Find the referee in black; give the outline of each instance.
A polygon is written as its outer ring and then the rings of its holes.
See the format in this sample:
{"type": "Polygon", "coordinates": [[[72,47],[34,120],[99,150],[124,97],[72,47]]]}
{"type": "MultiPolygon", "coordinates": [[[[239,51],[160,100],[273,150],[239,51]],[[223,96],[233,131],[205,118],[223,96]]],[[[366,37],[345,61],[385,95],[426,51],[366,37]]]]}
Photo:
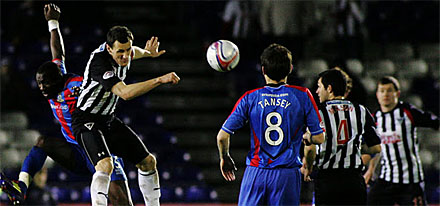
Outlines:
{"type": "Polygon", "coordinates": [[[380,140],[376,132],[373,118],[368,109],[361,105],[344,99],[347,84],[346,79],[340,71],[335,69],[330,69],[319,74],[318,87],[317,92],[320,101],[319,110],[326,133],[325,141],[320,145],[311,145],[305,147],[305,163],[302,169],[305,174],[305,181],[310,180],[311,166],[313,161],[318,173],[315,182],[315,201],[316,205],[365,205],[367,200],[366,185],[361,172],[363,165],[361,158],[361,153],[379,153],[381,149],[380,146],[380,140]]]}
{"type": "Polygon", "coordinates": [[[378,180],[372,187],[368,195],[368,205],[427,205],[424,193],[424,176],[419,151],[419,141],[417,135],[417,127],[426,127],[439,130],[439,118],[431,113],[423,111],[408,103],[399,101],[400,93],[400,84],[396,78],[389,76],[385,76],[378,81],[376,95],[381,109],[375,113],[377,128],[381,141],[382,152],[371,160],[366,179],[369,179],[375,169],[380,156],[382,156],[381,165],[381,171],[378,180]]]}
{"type": "Polygon", "coordinates": [[[115,26],[108,31],[106,42],[100,45],[91,55],[86,67],[80,93],[73,116],[73,129],[79,143],[85,150],[89,158],[96,168],[90,188],[92,202],[93,206],[107,205],[107,201],[110,177],[113,167],[111,153],[124,158],[135,164],[138,169],[138,175],[139,187],[143,195],[146,205],[153,206],[159,205],[160,189],[155,157],[149,152],[144,144],[136,134],[130,128],[114,115],[117,103],[120,98],[128,100],[144,94],[162,84],[169,83],[177,84],[180,78],[173,72],[146,81],[125,85],[124,80],[133,60],[146,57],[157,57],[163,54],[164,50],[158,51],[159,44],[157,36],[148,40],[144,49],[132,45],[133,35],[127,27],[121,26],[115,26]]]}

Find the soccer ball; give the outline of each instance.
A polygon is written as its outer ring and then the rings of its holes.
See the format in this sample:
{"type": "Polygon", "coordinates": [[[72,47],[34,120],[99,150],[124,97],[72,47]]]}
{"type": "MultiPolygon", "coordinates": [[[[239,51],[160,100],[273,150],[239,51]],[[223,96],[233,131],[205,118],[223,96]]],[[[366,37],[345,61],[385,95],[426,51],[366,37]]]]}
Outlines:
{"type": "Polygon", "coordinates": [[[218,40],[210,45],[207,51],[206,56],[208,62],[211,67],[215,70],[221,72],[225,72],[230,71],[235,68],[239,61],[240,57],[239,50],[237,46],[232,42],[227,40],[218,40]]]}

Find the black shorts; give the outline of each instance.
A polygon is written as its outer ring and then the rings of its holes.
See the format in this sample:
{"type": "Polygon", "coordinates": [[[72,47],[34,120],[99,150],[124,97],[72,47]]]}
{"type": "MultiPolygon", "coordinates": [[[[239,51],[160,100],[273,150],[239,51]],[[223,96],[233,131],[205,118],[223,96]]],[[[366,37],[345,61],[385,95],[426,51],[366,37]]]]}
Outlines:
{"type": "Polygon", "coordinates": [[[315,180],[315,201],[316,205],[366,205],[367,199],[366,185],[363,177],[360,170],[342,169],[336,169],[334,170],[319,170],[317,174],[317,178],[315,180]]]}
{"type": "Polygon", "coordinates": [[[113,115],[109,116],[95,115],[87,113],[78,109],[73,112],[73,123],[72,125],[75,137],[77,137],[78,142],[86,151],[88,157],[95,166],[98,161],[106,157],[110,157],[110,153],[123,158],[134,164],[138,164],[150,154],[143,142],[135,132],[119,119],[113,115]]]}
{"type": "Polygon", "coordinates": [[[371,188],[368,194],[368,205],[394,205],[396,204],[401,205],[427,205],[426,198],[424,194],[424,189],[423,182],[421,183],[401,184],[388,182],[382,179],[378,179],[371,188]],[[417,203],[415,204],[414,201],[417,203]]]}

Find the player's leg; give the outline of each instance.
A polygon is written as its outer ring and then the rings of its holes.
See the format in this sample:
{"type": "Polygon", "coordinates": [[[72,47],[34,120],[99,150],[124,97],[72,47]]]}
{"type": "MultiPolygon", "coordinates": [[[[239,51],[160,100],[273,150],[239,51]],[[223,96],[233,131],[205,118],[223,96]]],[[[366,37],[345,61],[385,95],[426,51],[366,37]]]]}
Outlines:
{"type": "Polygon", "coordinates": [[[392,183],[390,183],[380,179],[378,179],[375,184],[371,187],[367,196],[367,205],[394,205],[394,201],[393,197],[394,191],[392,183]]]}
{"type": "Polygon", "coordinates": [[[415,206],[427,205],[426,200],[426,198],[424,193],[424,189],[423,183],[414,183],[412,184],[401,184],[399,187],[400,192],[396,195],[396,203],[399,205],[417,205],[415,206]]]}
{"type": "Polygon", "coordinates": [[[95,127],[90,129],[86,128],[76,130],[75,135],[78,139],[79,143],[83,148],[85,150],[88,157],[95,167],[95,172],[93,175],[90,190],[92,202],[92,205],[107,205],[109,187],[110,183],[110,175],[113,170],[113,161],[103,135],[101,131],[95,127]]]}
{"type": "Polygon", "coordinates": [[[112,131],[108,132],[111,137],[109,139],[112,150],[116,154],[120,154],[123,158],[128,160],[135,164],[138,169],[138,177],[139,187],[143,195],[145,203],[150,206],[159,205],[159,199],[161,195],[160,190],[159,177],[158,172],[156,166],[156,159],[153,155],[149,153],[146,147],[142,141],[134,131],[117,118],[115,118],[110,127],[112,131]],[[124,137],[124,141],[120,141],[121,137],[124,137]]]}
{"type": "MultiPolygon", "coordinates": [[[[124,164],[122,158],[114,156],[112,156],[114,168],[111,175],[111,179],[108,196],[110,201],[113,205],[133,205],[128,187],[127,178],[123,170],[124,164]]],[[[68,153],[73,153],[69,159],[66,159],[62,162],[71,162],[67,164],[60,164],[67,169],[77,174],[93,175],[95,173],[95,169],[93,165],[88,158],[84,150],[79,145],[73,144],[68,143],[64,141],[70,147],[62,149],[62,150],[68,153]]]]}
{"type": "Polygon", "coordinates": [[[338,196],[337,191],[335,191],[335,185],[334,185],[332,180],[338,178],[330,174],[329,174],[324,170],[319,170],[316,179],[314,180],[315,184],[315,204],[318,205],[330,205],[332,202],[333,198],[338,196]]]}
{"type": "Polygon", "coordinates": [[[114,168],[112,173],[111,176],[111,180],[109,188],[109,198],[110,202],[114,205],[133,205],[130,192],[128,185],[128,180],[123,169],[124,165],[122,158],[116,156],[112,156],[114,168]]]}
{"type": "Polygon", "coordinates": [[[266,178],[267,182],[266,186],[268,195],[266,198],[267,202],[266,205],[299,205],[300,203],[301,176],[300,168],[292,169],[282,168],[284,169],[274,169],[268,170],[266,178]]]}
{"type": "Polygon", "coordinates": [[[52,139],[58,139],[56,138],[51,138],[44,136],[40,136],[37,140],[35,145],[31,149],[23,162],[18,182],[13,181],[8,178],[3,174],[0,177],[2,190],[7,193],[13,205],[14,204],[19,204],[23,203],[25,198],[27,189],[31,182],[32,177],[42,168],[47,157],[45,145],[52,139]]]}
{"type": "Polygon", "coordinates": [[[264,181],[264,170],[251,166],[247,166],[247,167],[244,173],[240,189],[238,205],[240,206],[257,205],[264,205],[265,182],[264,181]]]}

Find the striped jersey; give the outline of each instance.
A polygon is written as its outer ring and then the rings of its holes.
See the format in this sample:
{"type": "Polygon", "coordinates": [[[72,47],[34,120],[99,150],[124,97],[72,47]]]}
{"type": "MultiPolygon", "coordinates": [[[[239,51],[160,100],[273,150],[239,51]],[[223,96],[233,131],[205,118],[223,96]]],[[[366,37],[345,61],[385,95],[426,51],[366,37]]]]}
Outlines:
{"type": "Polygon", "coordinates": [[[321,103],[319,106],[319,112],[324,122],[326,134],[325,141],[321,145],[317,145],[317,156],[314,163],[322,170],[329,169],[361,169],[363,165],[361,158],[361,147],[364,141],[368,147],[380,144],[380,139],[375,129],[375,125],[373,117],[367,108],[359,104],[351,102],[347,100],[332,100],[321,103]]]}
{"type": "Polygon", "coordinates": [[[299,151],[305,127],[308,127],[313,136],[319,134],[324,131],[320,126],[320,119],[316,105],[310,92],[307,88],[288,85],[272,85],[252,90],[245,93],[237,102],[230,115],[222,126],[223,130],[231,135],[249,121],[251,147],[246,159],[246,165],[262,168],[289,168],[300,167],[302,163],[299,156],[299,151]]]}
{"type": "Polygon", "coordinates": [[[71,73],[67,73],[64,62],[59,59],[54,59],[52,62],[56,63],[60,69],[62,73],[64,78],[66,79],[63,90],[59,93],[58,93],[57,97],[52,99],[48,99],[50,106],[55,117],[61,125],[61,130],[63,135],[68,142],[75,144],[77,143],[73,134],[72,123],[72,113],[75,109],[75,105],[77,101],[78,97],[74,95],[75,89],[80,87],[83,79],[82,77],[71,73]]]}
{"type": "Polygon", "coordinates": [[[430,113],[424,112],[407,103],[399,102],[395,108],[388,112],[377,111],[375,114],[376,119],[377,129],[381,139],[382,158],[381,161],[381,172],[379,178],[392,183],[403,183],[405,184],[423,182],[424,178],[423,171],[419,153],[419,140],[417,136],[417,127],[430,127],[435,129],[439,129],[439,119],[430,113]]]}
{"type": "Polygon", "coordinates": [[[77,105],[80,110],[88,113],[102,115],[109,115],[114,113],[119,97],[111,92],[112,87],[117,83],[122,81],[126,78],[126,74],[130,67],[133,54],[132,53],[127,66],[123,67],[119,66],[113,59],[106,49],[106,43],[102,43],[100,47],[93,51],[87,64],[84,74],[84,78],[82,83],[81,92],[77,105]]]}

